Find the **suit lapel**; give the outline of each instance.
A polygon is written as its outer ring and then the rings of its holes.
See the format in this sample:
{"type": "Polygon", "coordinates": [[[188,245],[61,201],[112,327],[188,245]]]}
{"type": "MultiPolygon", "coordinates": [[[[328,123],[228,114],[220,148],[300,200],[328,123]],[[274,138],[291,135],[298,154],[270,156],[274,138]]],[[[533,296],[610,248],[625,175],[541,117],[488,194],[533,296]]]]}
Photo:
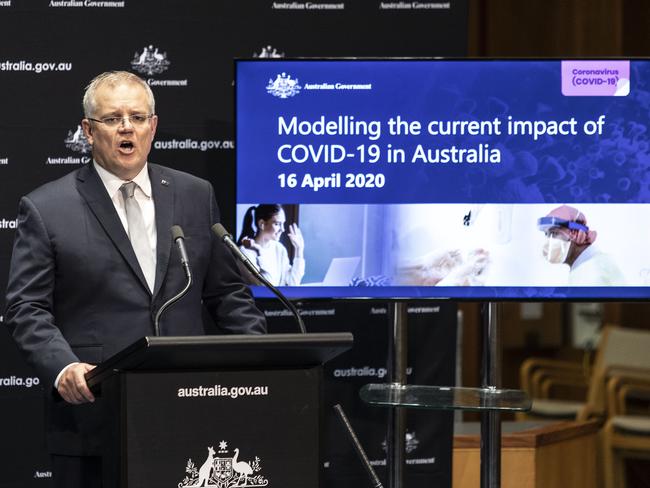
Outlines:
{"type": "Polygon", "coordinates": [[[79,170],[77,177],[77,187],[79,192],[84,199],[106,233],[146,290],[149,289],[129,239],[105,187],[94,169],[92,162],[79,170]]]}
{"type": "Polygon", "coordinates": [[[170,229],[173,224],[173,205],[174,201],[173,197],[174,193],[173,181],[170,175],[160,166],[149,164],[149,171],[155,208],[155,214],[157,234],[157,254],[156,275],[153,296],[156,297],[159,292],[167,272],[172,244],[171,232],[170,229]]]}

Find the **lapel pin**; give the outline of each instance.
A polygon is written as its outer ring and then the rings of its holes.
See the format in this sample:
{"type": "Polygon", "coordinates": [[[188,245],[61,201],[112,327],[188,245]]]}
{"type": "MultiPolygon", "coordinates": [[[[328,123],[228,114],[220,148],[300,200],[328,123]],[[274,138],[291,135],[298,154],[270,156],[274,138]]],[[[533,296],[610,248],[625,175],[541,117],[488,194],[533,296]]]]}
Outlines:
{"type": "Polygon", "coordinates": [[[161,180],[161,184],[165,186],[169,186],[169,182],[167,180],[163,179],[161,180]]]}

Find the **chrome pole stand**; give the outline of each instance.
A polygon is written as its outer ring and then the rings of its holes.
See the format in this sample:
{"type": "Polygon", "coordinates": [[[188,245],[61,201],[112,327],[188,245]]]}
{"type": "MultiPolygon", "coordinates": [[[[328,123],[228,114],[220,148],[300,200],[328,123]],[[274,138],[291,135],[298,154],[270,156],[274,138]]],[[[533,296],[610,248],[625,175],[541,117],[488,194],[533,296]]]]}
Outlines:
{"type": "Polygon", "coordinates": [[[404,408],[420,408],[438,410],[460,410],[481,412],[481,444],[480,448],[481,468],[481,488],[500,488],[501,436],[500,412],[523,412],[531,409],[531,400],[523,390],[499,389],[500,371],[497,307],[496,303],[485,304],[483,310],[484,329],[482,385],[478,388],[406,384],[406,316],[407,310],[406,303],[397,302],[388,307],[393,326],[389,343],[389,383],[367,384],[360,389],[360,397],[369,404],[389,408],[387,449],[388,488],[403,488],[405,449],[404,439],[406,418],[404,408]]]}
{"type": "MultiPolygon", "coordinates": [[[[403,301],[389,301],[387,311],[390,322],[388,346],[388,382],[398,387],[407,384],[407,341],[408,337],[407,330],[407,303],[403,301]]],[[[405,455],[406,411],[404,407],[395,406],[388,409],[388,416],[386,442],[387,461],[387,488],[402,488],[404,477],[405,455]]]]}
{"type": "MultiPolygon", "coordinates": [[[[480,462],[481,488],[500,488],[501,452],[501,433],[500,412],[496,410],[486,410],[481,413],[480,462]]],[[[498,303],[491,302],[483,305],[484,334],[483,341],[483,355],[482,388],[492,391],[497,391],[500,384],[500,365],[498,331],[498,303]]]]}

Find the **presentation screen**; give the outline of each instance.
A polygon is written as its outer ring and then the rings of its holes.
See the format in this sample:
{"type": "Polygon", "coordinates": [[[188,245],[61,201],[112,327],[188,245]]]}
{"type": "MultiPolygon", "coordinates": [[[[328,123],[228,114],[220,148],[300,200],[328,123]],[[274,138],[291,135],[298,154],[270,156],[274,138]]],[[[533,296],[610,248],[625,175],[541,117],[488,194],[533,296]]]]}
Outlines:
{"type": "MultiPolygon", "coordinates": [[[[266,277],[292,297],[417,297],[482,300],[515,299],[646,299],[650,298],[650,152],[647,123],[650,118],[650,62],[646,60],[241,60],[236,68],[237,241],[266,277]]],[[[260,287],[254,287],[255,294],[266,294],[260,287]]]]}

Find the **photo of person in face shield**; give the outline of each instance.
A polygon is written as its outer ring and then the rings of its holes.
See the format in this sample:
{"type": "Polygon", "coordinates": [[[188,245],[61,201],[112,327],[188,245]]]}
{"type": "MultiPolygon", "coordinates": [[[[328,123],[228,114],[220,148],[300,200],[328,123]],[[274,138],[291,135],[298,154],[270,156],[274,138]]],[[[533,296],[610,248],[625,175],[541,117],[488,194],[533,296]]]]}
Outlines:
{"type": "Polygon", "coordinates": [[[545,233],[546,239],[543,249],[543,255],[550,264],[569,264],[569,286],[622,286],[626,284],[623,274],[612,257],[598,249],[594,244],[598,233],[588,227],[586,216],[578,209],[565,205],[553,209],[547,216],[538,219],[538,229],[545,233]]]}

